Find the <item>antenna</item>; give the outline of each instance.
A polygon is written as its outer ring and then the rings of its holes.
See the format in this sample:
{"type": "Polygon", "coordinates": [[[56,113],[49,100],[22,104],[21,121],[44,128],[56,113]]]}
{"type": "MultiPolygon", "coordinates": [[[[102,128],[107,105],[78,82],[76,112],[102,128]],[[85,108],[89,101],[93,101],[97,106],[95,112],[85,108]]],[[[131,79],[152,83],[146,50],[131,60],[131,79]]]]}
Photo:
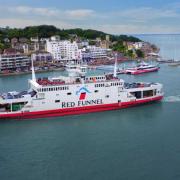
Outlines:
{"type": "Polygon", "coordinates": [[[36,78],[35,73],[33,62],[33,58],[31,56],[31,60],[32,68],[31,66],[32,74],[32,81],[36,82],[36,78]]]}
{"type": "Polygon", "coordinates": [[[115,55],[115,59],[114,70],[114,77],[117,77],[117,52],[115,55]]]}

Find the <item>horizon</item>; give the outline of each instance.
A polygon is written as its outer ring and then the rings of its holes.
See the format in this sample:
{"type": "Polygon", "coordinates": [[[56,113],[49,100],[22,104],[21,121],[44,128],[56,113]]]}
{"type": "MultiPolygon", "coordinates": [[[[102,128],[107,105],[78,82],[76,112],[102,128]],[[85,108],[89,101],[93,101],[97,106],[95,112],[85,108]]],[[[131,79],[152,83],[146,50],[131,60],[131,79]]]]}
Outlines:
{"type": "Polygon", "coordinates": [[[54,26],[58,29],[63,30],[61,29],[67,30],[76,29],[89,30],[93,30],[102,32],[106,34],[118,36],[121,35],[133,36],[140,35],[180,35],[180,31],[179,33],[135,33],[131,34],[127,33],[115,34],[108,33],[100,30],[92,29],[78,28],[79,27],[73,28],[71,28],[67,29],[69,28],[66,29],[57,27],[54,25],[52,25],[48,24],[50,25],[44,24],[42,25],[42,24],[38,25],[33,25],[22,27],[12,27],[8,26],[4,27],[0,27],[0,29],[4,29],[8,28],[13,29],[23,29],[29,27],[41,26],[45,25],[46,27],[46,25],[49,26],[54,26]]]}
{"type": "Polygon", "coordinates": [[[61,29],[71,29],[76,28],[89,29],[93,29],[105,32],[106,33],[118,35],[119,34],[180,34],[180,26],[179,22],[180,18],[180,2],[177,0],[172,1],[168,0],[153,0],[150,2],[143,0],[137,0],[135,3],[133,0],[129,0],[123,1],[113,0],[110,2],[105,2],[105,4],[103,0],[93,0],[90,2],[86,2],[82,0],[72,1],[73,0],[66,1],[48,0],[44,2],[37,2],[25,0],[8,0],[4,2],[0,0],[1,4],[0,11],[1,9],[0,20],[0,26],[4,27],[8,26],[14,28],[23,28],[27,26],[37,26],[42,24],[53,25],[61,29]]]}

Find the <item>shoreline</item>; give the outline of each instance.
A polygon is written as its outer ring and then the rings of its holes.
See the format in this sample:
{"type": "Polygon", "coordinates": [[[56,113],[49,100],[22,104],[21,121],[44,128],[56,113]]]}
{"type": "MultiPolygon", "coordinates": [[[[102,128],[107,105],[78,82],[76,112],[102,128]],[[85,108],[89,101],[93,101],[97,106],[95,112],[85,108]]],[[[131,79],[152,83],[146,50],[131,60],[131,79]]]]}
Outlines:
{"type": "MultiPolygon", "coordinates": [[[[115,62],[114,58],[113,60],[107,61],[108,60],[103,61],[103,60],[92,62],[94,63],[89,63],[88,66],[89,69],[99,66],[106,65],[110,65],[114,64],[114,60],[115,62]]],[[[19,72],[3,73],[5,74],[1,73],[0,72],[0,77],[15,76],[29,74],[31,74],[31,71],[26,71],[28,72],[19,72]]],[[[148,59],[144,58],[142,59],[138,58],[140,59],[135,58],[133,59],[127,58],[123,58],[125,59],[118,59],[118,64],[120,64],[126,62],[131,62],[136,61],[134,62],[141,60],[148,61],[148,59]]],[[[45,70],[37,70],[34,72],[39,73],[43,73],[57,71],[63,71],[65,70],[62,66],[62,68],[49,69],[45,70]]],[[[154,60],[156,59],[151,59],[154,60]]]]}
{"type": "MultiPolygon", "coordinates": [[[[1,72],[0,77],[14,76],[21,75],[30,74],[33,72],[29,71],[27,72],[15,72],[3,74],[1,72]]],[[[43,73],[57,71],[64,71],[64,68],[60,68],[58,69],[54,69],[42,70],[38,70],[34,72],[36,73],[43,73]]]]}

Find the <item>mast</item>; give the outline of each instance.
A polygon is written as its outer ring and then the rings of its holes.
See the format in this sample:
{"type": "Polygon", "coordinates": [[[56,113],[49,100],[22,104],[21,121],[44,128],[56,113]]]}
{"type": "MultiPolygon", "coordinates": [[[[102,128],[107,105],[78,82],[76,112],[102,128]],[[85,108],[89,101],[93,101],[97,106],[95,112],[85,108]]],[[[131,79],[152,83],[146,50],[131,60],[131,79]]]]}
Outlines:
{"type": "Polygon", "coordinates": [[[115,59],[114,70],[114,77],[117,77],[117,52],[115,55],[115,59]]]}
{"type": "Polygon", "coordinates": [[[31,66],[32,74],[32,81],[36,82],[36,77],[34,68],[33,61],[32,57],[31,56],[31,60],[32,68],[31,66]]]}

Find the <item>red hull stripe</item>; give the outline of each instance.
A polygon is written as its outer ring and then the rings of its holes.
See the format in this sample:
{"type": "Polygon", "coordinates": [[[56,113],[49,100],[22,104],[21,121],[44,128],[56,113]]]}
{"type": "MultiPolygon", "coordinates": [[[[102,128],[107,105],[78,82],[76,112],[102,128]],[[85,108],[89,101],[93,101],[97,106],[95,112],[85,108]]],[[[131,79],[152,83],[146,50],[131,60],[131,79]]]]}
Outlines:
{"type": "Polygon", "coordinates": [[[160,69],[158,68],[154,68],[156,69],[144,70],[138,70],[134,72],[133,72],[130,74],[136,75],[144,73],[153,72],[158,71],[160,69]]]}
{"type": "Polygon", "coordinates": [[[158,101],[162,100],[163,96],[158,96],[160,97],[151,98],[147,99],[139,100],[128,102],[117,103],[111,104],[107,104],[90,106],[82,107],[70,108],[51,110],[42,111],[30,112],[26,112],[10,114],[6,114],[0,115],[0,119],[24,119],[35,118],[54,117],[59,116],[74,115],[88,113],[104,111],[122,109],[120,108],[125,108],[138,105],[147,103],[149,102],[158,101]]]}

